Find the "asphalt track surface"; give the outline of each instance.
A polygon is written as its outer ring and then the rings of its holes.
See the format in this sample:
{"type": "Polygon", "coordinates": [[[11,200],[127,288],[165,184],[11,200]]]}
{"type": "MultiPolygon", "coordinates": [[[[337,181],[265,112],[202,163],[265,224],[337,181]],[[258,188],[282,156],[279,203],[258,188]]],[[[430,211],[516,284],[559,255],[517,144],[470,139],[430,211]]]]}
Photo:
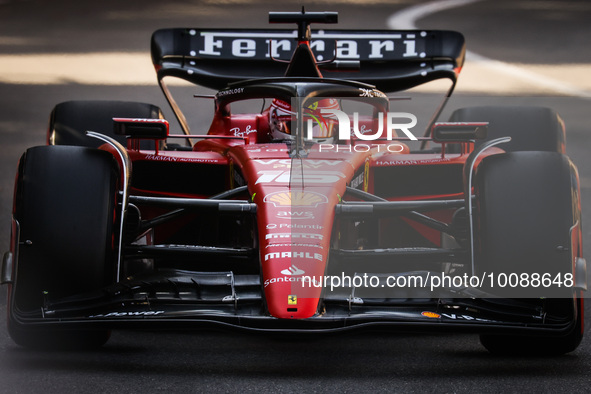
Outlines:
{"type": "MultiPolygon", "coordinates": [[[[589,328],[581,346],[569,355],[551,358],[508,358],[491,356],[479,345],[477,335],[445,333],[435,335],[372,333],[304,338],[207,332],[191,333],[115,332],[105,348],[91,352],[40,352],[21,349],[10,340],[5,329],[5,291],[0,294],[0,392],[15,393],[44,392],[248,392],[360,392],[371,391],[418,392],[587,392],[590,383],[591,343],[589,328]]],[[[15,168],[18,158],[27,147],[44,144],[48,116],[55,103],[73,99],[110,99],[151,102],[161,106],[169,118],[173,118],[154,82],[146,81],[142,73],[116,62],[109,64],[95,60],[130,56],[131,66],[136,58],[145,58],[145,64],[137,64],[138,70],[149,68],[148,42],[151,32],[157,28],[179,26],[226,27],[265,27],[267,11],[297,10],[301,2],[250,2],[237,0],[159,2],[148,0],[85,2],[55,0],[51,2],[0,0],[0,203],[0,248],[8,249],[9,223],[15,168]]],[[[590,85],[591,3],[584,1],[483,1],[420,16],[415,25],[424,28],[458,29],[466,35],[469,50],[485,58],[503,62],[475,61],[465,66],[466,84],[459,84],[456,98],[449,106],[508,103],[541,104],[556,108],[567,124],[568,152],[580,170],[585,224],[591,223],[591,166],[588,118],[591,101],[585,97],[590,85]]],[[[377,0],[373,2],[347,0],[328,3],[315,2],[307,9],[339,11],[342,28],[388,28],[388,19],[395,12],[423,2],[377,0]]],[[[591,226],[584,227],[585,246],[589,251],[591,226]]],[[[591,307],[585,308],[589,321],[591,307]]]]}

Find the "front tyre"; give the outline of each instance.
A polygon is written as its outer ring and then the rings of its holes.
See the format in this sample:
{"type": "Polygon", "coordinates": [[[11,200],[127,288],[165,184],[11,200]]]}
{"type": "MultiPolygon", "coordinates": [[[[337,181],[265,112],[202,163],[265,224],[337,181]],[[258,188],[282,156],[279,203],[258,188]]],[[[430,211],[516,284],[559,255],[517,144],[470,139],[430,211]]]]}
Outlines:
{"type": "Polygon", "coordinates": [[[99,290],[114,281],[114,250],[113,241],[117,186],[117,176],[113,156],[107,152],[89,148],[68,146],[46,146],[29,149],[21,159],[15,195],[14,219],[20,224],[20,244],[15,269],[15,278],[10,299],[8,326],[10,335],[19,345],[38,348],[75,347],[89,347],[101,345],[108,339],[108,330],[75,330],[62,331],[52,328],[39,319],[46,302],[99,290]],[[42,322],[38,327],[28,323],[33,321],[42,322]]]}
{"type": "MultiPolygon", "coordinates": [[[[476,206],[475,213],[475,260],[477,275],[486,274],[527,275],[548,275],[552,278],[575,274],[573,267],[573,258],[582,256],[582,248],[573,229],[580,227],[581,220],[578,178],[575,167],[566,156],[556,152],[524,151],[489,156],[478,166],[475,179],[476,206]]],[[[583,300],[574,286],[566,288],[557,284],[546,287],[502,288],[496,287],[485,290],[506,299],[517,298],[521,301],[534,304],[544,311],[544,321],[554,323],[557,330],[562,327],[565,335],[527,336],[483,334],[480,341],[492,353],[498,354],[543,355],[554,355],[566,353],[576,349],[583,337],[583,300]]]]}
{"type": "MultiPolygon", "coordinates": [[[[584,298],[575,298],[575,305],[576,309],[574,312],[576,317],[570,331],[563,336],[553,337],[520,336],[514,335],[500,335],[484,334],[480,335],[480,343],[492,354],[498,355],[535,356],[557,356],[574,351],[579,345],[583,337],[584,331],[584,298]]],[[[567,309],[573,307],[573,301],[569,299],[563,299],[559,300],[552,300],[556,307],[562,307],[567,309]]]]}

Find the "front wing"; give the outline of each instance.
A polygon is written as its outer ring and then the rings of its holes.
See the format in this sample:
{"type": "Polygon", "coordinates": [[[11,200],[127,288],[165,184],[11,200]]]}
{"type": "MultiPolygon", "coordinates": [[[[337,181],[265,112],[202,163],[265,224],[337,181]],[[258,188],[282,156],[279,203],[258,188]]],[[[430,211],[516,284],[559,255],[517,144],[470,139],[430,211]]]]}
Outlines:
{"type": "Polygon", "coordinates": [[[230,272],[197,272],[170,270],[151,276],[123,281],[98,292],[47,302],[41,310],[23,313],[13,304],[12,322],[21,329],[51,328],[70,329],[191,329],[204,328],[233,329],[249,331],[279,332],[326,333],[359,329],[418,330],[422,331],[447,330],[486,333],[505,333],[552,336],[563,336],[575,329],[576,317],[581,307],[582,300],[563,299],[566,307],[563,316],[551,316],[545,309],[545,300],[485,298],[468,298],[465,289],[452,288],[443,290],[449,297],[431,298],[428,291],[400,294],[398,298],[363,298],[355,296],[355,289],[346,289],[325,295],[319,311],[315,316],[305,319],[278,319],[265,314],[260,279],[254,275],[235,275],[230,272]]]}

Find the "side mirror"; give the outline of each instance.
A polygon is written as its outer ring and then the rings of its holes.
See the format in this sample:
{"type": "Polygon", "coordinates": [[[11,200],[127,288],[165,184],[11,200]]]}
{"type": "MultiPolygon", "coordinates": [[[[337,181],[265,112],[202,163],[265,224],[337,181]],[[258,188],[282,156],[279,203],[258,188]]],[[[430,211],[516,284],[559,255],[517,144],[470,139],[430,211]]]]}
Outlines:
{"type": "Polygon", "coordinates": [[[164,119],[146,119],[124,118],[113,118],[114,126],[114,133],[118,135],[124,135],[132,138],[145,139],[166,139],[169,134],[169,123],[164,119]]]}
{"type": "Polygon", "coordinates": [[[487,135],[488,122],[445,122],[441,123],[435,123],[432,128],[432,137],[435,142],[443,143],[454,142],[470,142],[479,139],[484,139],[487,135]]]}

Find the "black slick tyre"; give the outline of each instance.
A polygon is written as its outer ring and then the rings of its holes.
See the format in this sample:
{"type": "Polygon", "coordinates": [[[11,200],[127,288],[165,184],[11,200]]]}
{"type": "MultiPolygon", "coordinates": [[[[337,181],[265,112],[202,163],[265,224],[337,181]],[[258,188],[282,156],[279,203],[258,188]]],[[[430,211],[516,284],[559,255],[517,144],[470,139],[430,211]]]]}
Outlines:
{"type": "MultiPolygon", "coordinates": [[[[50,116],[50,121],[48,133],[48,144],[53,145],[68,145],[92,147],[98,147],[104,143],[99,140],[86,136],[86,131],[94,131],[113,138],[125,146],[126,142],[125,136],[117,135],[113,133],[113,118],[138,118],[163,119],[164,117],[159,107],[146,103],[118,101],[99,101],[95,100],[83,101],[66,101],[55,106],[50,116]]],[[[155,149],[154,141],[146,140],[141,144],[141,149],[155,149]]]]}
{"type": "MultiPolygon", "coordinates": [[[[557,152],[515,152],[489,156],[478,167],[475,179],[476,202],[475,211],[476,242],[474,246],[477,275],[489,274],[519,277],[525,273],[531,279],[533,274],[544,275],[548,274],[548,278],[565,278],[573,273],[570,232],[573,225],[580,221],[579,194],[575,167],[566,156],[557,152]]],[[[582,300],[576,297],[572,287],[553,287],[527,286],[518,290],[505,286],[501,291],[497,282],[497,287],[486,290],[506,298],[517,298],[521,301],[530,302],[545,308],[548,316],[544,319],[562,322],[566,332],[561,336],[527,336],[486,334],[481,336],[481,342],[490,352],[498,354],[547,355],[563,354],[574,350],[581,341],[583,318],[582,300]]]]}
{"type": "MultiPolygon", "coordinates": [[[[543,151],[565,153],[565,130],[563,121],[555,111],[549,108],[531,106],[480,106],[459,109],[453,112],[450,118],[450,122],[489,122],[487,138],[476,142],[476,146],[491,140],[502,137],[512,137],[511,141],[500,146],[504,150],[509,152],[522,151],[543,151]]],[[[449,144],[449,150],[458,149],[459,145],[449,144]]]]}
{"type": "Polygon", "coordinates": [[[43,146],[29,149],[21,159],[17,181],[14,216],[20,226],[20,243],[9,309],[9,334],[20,345],[39,348],[82,347],[101,345],[108,339],[108,331],[80,329],[64,331],[52,329],[50,325],[31,326],[26,324],[29,317],[37,317],[47,301],[53,301],[76,295],[97,291],[114,281],[114,251],[113,240],[116,202],[117,176],[113,156],[107,152],[89,148],[69,146],[43,146]]]}

